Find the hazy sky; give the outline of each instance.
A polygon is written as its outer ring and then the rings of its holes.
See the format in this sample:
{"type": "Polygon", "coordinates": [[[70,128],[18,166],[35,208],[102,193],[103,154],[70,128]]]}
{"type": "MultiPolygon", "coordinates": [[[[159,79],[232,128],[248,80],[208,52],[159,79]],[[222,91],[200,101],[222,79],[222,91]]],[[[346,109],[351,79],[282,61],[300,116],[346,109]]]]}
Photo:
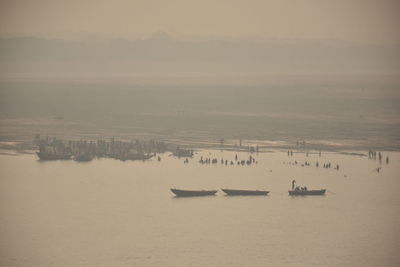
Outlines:
{"type": "Polygon", "coordinates": [[[0,0],[0,36],[37,35],[54,36],[86,32],[110,34],[115,37],[133,38],[145,36],[157,31],[165,31],[177,36],[188,36],[248,38],[331,38],[365,42],[396,43],[400,42],[400,1],[376,0],[268,0],[157,0],[28,0],[0,0]]]}

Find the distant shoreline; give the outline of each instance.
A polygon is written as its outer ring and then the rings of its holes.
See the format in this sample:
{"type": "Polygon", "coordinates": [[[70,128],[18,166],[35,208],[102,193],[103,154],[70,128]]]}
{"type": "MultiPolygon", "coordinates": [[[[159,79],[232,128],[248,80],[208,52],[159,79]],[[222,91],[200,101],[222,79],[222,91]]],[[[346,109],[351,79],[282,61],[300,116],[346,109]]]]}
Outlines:
{"type": "MultiPolygon", "coordinates": [[[[214,142],[202,142],[186,140],[177,140],[161,139],[170,146],[170,148],[179,146],[183,148],[189,148],[195,150],[218,150],[242,152],[257,153],[269,153],[279,151],[284,151],[291,150],[295,153],[304,153],[315,154],[321,152],[330,152],[348,155],[363,156],[367,156],[367,151],[372,150],[390,152],[388,151],[400,152],[400,149],[389,147],[373,148],[360,145],[331,145],[320,143],[319,144],[306,142],[305,145],[299,145],[281,142],[272,145],[269,141],[269,145],[263,144],[263,142],[268,142],[268,140],[245,140],[246,144],[252,144],[252,146],[248,145],[240,147],[232,144],[221,145],[214,142]],[[257,144],[259,148],[258,152],[250,151],[250,147],[255,147],[257,144]]],[[[35,154],[38,149],[36,145],[31,141],[27,140],[23,141],[0,141],[0,155],[7,155],[30,154],[35,154]]],[[[82,137],[81,140],[94,141],[94,139],[86,138],[82,137]]],[[[172,152],[173,149],[170,149],[166,152],[172,152]]],[[[106,141],[111,138],[105,138],[106,141]]],[[[65,139],[66,142],[69,139],[65,139]]],[[[127,139],[121,139],[126,141],[127,139]]]]}
{"type": "Polygon", "coordinates": [[[17,117],[0,117],[0,150],[13,150],[23,154],[27,151],[35,151],[39,148],[34,144],[34,137],[39,134],[43,137],[54,137],[61,140],[85,140],[89,141],[102,140],[110,140],[114,138],[121,141],[148,140],[162,141],[173,147],[179,146],[183,148],[194,149],[219,149],[237,151],[248,151],[251,146],[258,146],[260,152],[266,152],[271,150],[318,151],[340,152],[359,151],[365,152],[369,150],[380,151],[400,151],[400,141],[392,132],[390,136],[374,135],[374,129],[365,129],[366,133],[362,136],[352,133],[333,132],[329,130],[322,132],[310,130],[300,132],[284,127],[278,128],[270,127],[273,131],[261,131],[257,128],[247,127],[245,132],[240,132],[241,123],[246,123],[246,121],[231,121],[236,128],[230,128],[219,124],[218,128],[204,127],[190,127],[187,123],[204,117],[188,118],[181,121],[176,117],[166,116],[161,120],[171,122],[160,125],[156,123],[145,125],[141,125],[141,117],[133,118],[132,122],[123,123],[105,119],[90,121],[68,119],[56,117],[52,118],[46,117],[25,118],[17,117]],[[341,134],[336,139],[337,133],[341,134]]]}

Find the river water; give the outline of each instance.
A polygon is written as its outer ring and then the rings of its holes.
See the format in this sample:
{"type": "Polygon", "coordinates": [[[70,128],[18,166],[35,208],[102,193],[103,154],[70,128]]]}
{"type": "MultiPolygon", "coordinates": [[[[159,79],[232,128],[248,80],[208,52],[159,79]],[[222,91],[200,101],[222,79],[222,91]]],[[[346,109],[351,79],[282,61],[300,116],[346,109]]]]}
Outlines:
{"type": "Polygon", "coordinates": [[[194,159],[185,164],[180,160],[163,153],[161,162],[153,161],[122,162],[110,159],[100,159],[85,163],[69,161],[39,162],[34,155],[0,155],[0,266],[294,266],[400,266],[399,248],[400,244],[400,197],[398,193],[400,175],[400,152],[383,152],[384,159],[389,155],[389,165],[362,156],[333,153],[312,154],[296,153],[290,158],[285,151],[273,151],[253,155],[259,163],[248,166],[227,166],[219,164],[221,158],[233,160],[236,153],[240,159],[247,159],[250,154],[215,150],[196,152],[194,159]],[[176,198],[170,191],[171,187],[194,189],[215,189],[224,188],[265,189],[271,191],[268,196],[228,197],[220,191],[213,197],[176,198]],[[289,197],[287,191],[291,186],[291,179],[296,179],[298,186],[306,185],[310,189],[327,188],[327,196],[289,197]],[[202,156],[219,158],[217,165],[200,165],[197,160],[202,156]],[[321,168],[327,162],[340,166],[339,170],[321,168]],[[296,159],[300,164],[307,160],[312,166],[291,165],[296,159]],[[317,160],[320,164],[319,169],[315,165],[317,160]],[[380,172],[375,171],[381,165],[380,172]]]}

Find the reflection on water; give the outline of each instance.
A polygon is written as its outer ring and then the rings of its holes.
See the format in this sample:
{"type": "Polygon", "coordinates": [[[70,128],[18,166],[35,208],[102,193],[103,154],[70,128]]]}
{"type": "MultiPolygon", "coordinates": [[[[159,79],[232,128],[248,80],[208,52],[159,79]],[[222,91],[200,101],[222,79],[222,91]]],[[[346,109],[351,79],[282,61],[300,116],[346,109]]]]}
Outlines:
{"type": "MultiPolygon", "coordinates": [[[[254,266],[368,266],[372,265],[399,266],[398,248],[400,244],[398,226],[400,222],[400,197],[398,193],[400,166],[400,152],[382,153],[390,156],[390,164],[382,163],[364,156],[329,153],[315,154],[294,153],[293,157],[288,157],[286,151],[280,152],[253,154],[259,164],[241,166],[220,164],[220,159],[234,159],[236,152],[200,151],[188,162],[163,154],[160,163],[156,159],[145,162],[102,159],[82,164],[71,161],[38,162],[34,155],[7,156],[0,154],[0,237],[0,266],[254,266]],[[178,188],[199,190],[227,188],[269,190],[269,195],[263,197],[247,196],[227,197],[219,190],[215,196],[180,198],[174,196],[169,188],[178,188]],[[310,189],[327,188],[326,196],[288,197],[293,178],[300,187],[305,185],[310,189]],[[198,162],[202,156],[219,158],[218,164],[203,165],[198,162]],[[316,167],[316,161],[341,165],[339,170],[316,167]],[[310,162],[310,166],[288,164],[294,162],[310,162]]],[[[239,159],[249,158],[247,153],[237,153],[239,159]]]]}
{"type": "Polygon", "coordinates": [[[200,195],[198,196],[173,196],[171,197],[175,199],[190,198],[196,198],[198,197],[203,198],[210,197],[214,197],[217,195],[200,195]]]}

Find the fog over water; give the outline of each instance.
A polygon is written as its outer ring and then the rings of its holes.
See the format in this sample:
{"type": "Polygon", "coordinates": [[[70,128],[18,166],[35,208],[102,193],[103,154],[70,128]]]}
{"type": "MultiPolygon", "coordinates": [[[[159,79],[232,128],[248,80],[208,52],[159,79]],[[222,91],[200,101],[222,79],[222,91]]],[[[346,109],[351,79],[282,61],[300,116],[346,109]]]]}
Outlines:
{"type": "MultiPolygon", "coordinates": [[[[78,136],[82,131],[94,137],[133,136],[139,133],[170,139],[178,136],[195,140],[249,139],[296,142],[300,140],[344,143],[359,148],[375,148],[389,150],[398,149],[400,132],[399,106],[400,96],[397,82],[391,78],[379,80],[364,76],[365,80],[343,77],[315,77],[272,76],[259,84],[240,81],[235,75],[231,75],[232,79],[239,80],[236,85],[223,80],[225,84],[212,84],[209,77],[204,77],[208,84],[198,84],[186,81],[181,77],[172,77],[173,83],[164,76],[152,83],[143,76],[136,79],[114,82],[109,76],[106,81],[96,82],[92,79],[75,81],[9,81],[0,82],[1,130],[1,135],[4,141],[22,140],[31,140],[35,134],[63,136],[78,136]],[[35,127],[42,124],[47,127],[35,127]],[[139,79],[145,80],[141,85],[139,79]],[[176,81],[183,80],[181,85],[176,81]]],[[[200,80],[199,75],[191,75],[200,80]]]]}
{"type": "Polygon", "coordinates": [[[398,193],[400,185],[400,2],[389,0],[284,1],[278,0],[165,1],[157,0],[68,0],[1,0],[0,5],[0,266],[20,267],[85,266],[400,266],[400,197],[398,193]],[[211,194],[207,190],[218,190],[215,196],[177,197],[173,194],[211,194]],[[230,197],[223,194],[221,188],[236,189],[235,193],[254,195],[230,197]],[[195,191],[175,191],[170,188],[195,191]]]}
{"type": "Polygon", "coordinates": [[[143,39],[91,38],[68,39],[36,37],[0,38],[0,92],[1,128],[0,137],[5,141],[28,141],[34,134],[50,135],[79,136],[79,130],[84,130],[91,137],[102,136],[108,138],[115,135],[131,138],[139,133],[143,135],[157,135],[163,138],[182,137],[200,139],[252,139],[295,142],[299,140],[352,143],[350,147],[366,149],[366,144],[373,144],[375,148],[388,150],[399,149],[399,64],[400,60],[399,45],[395,43],[374,44],[326,39],[271,39],[261,40],[223,39],[187,40],[178,39],[165,32],[158,32],[143,39]],[[45,127],[35,128],[38,122],[45,127]]]}

